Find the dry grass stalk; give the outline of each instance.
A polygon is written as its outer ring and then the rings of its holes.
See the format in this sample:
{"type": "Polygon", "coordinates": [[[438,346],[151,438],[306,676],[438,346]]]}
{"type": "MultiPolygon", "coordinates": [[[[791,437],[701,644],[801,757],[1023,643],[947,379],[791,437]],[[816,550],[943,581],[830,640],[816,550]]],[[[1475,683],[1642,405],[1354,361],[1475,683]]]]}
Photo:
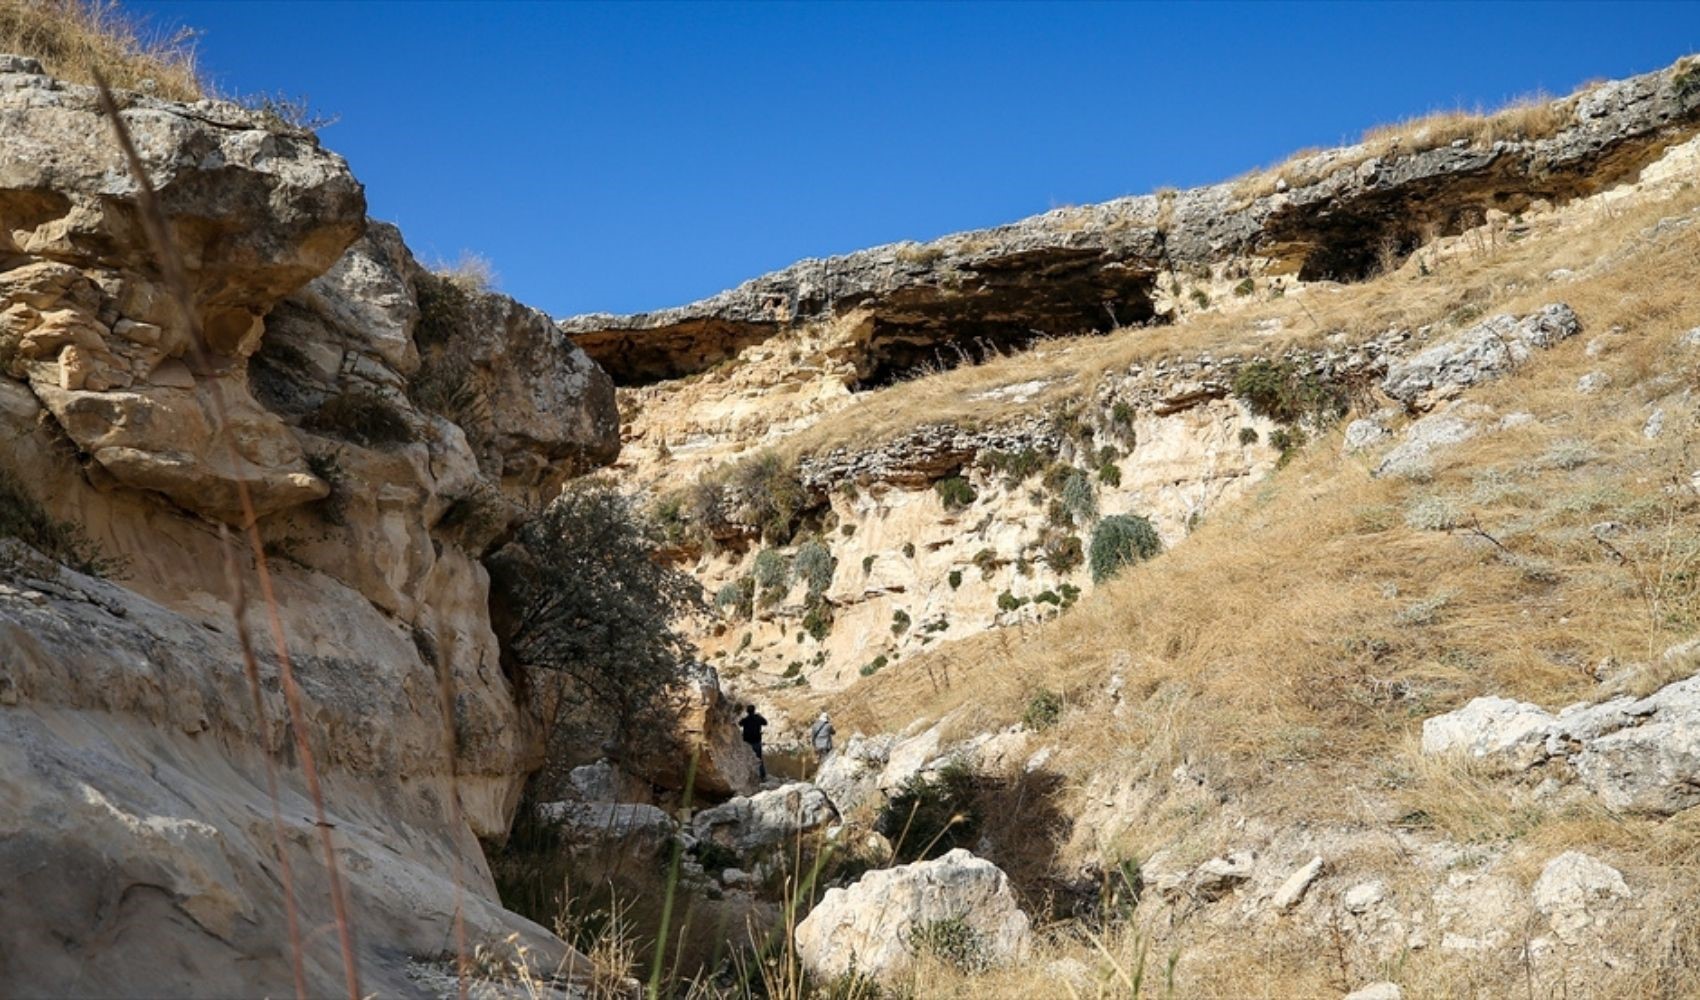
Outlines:
{"type": "MultiPolygon", "coordinates": [[[[332,905],[350,1000],[361,998],[358,963],[343,885],[314,757],[307,733],[307,718],[295,678],[252,497],[244,479],[235,479],[243,520],[277,658],[279,676],[304,777],[315,811],[315,824],[321,839],[332,905]]],[[[103,111],[112,121],[115,135],[138,187],[139,213],[166,286],[189,327],[189,352],[199,371],[213,370],[186,274],[168,222],[145,167],[124,124],[113,94],[97,65],[89,68],[99,92],[103,111]]],[[[262,710],[257,661],[245,618],[247,591],[226,531],[221,528],[220,537],[224,549],[234,620],[256,706],[262,710]]],[[[301,944],[294,911],[293,886],[285,885],[286,905],[290,913],[292,957],[298,994],[305,996],[305,982],[301,967],[301,944]]],[[[285,866],[272,748],[265,747],[280,861],[285,866]]],[[[229,427],[230,421],[221,383],[214,381],[210,395],[218,426],[229,427]]],[[[231,469],[240,469],[244,463],[230,434],[224,435],[231,469]]],[[[262,736],[270,731],[263,714],[256,721],[262,736]]]]}

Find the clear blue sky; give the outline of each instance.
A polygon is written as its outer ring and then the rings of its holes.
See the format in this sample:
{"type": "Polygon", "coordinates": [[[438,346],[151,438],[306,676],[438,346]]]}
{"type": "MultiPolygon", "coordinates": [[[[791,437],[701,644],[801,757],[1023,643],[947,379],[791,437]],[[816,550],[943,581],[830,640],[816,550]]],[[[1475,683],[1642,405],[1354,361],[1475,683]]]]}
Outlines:
{"type": "Polygon", "coordinates": [[[366,182],[372,214],[399,223],[418,254],[452,259],[468,249],[491,259],[507,292],[554,314],[660,308],[707,295],[796,259],[1006,222],[1048,208],[1224,179],[1303,147],[1352,140],[1367,126],[1443,107],[1490,105],[1537,90],[1563,94],[1586,80],[1652,70],[1700,48],[1700,4],[1432,5],[685,4],[681,5],[131,2],[157,24],[203,28],[202,63],[221,90],[301,93],[342,120],[321,133],[366,182]]]}

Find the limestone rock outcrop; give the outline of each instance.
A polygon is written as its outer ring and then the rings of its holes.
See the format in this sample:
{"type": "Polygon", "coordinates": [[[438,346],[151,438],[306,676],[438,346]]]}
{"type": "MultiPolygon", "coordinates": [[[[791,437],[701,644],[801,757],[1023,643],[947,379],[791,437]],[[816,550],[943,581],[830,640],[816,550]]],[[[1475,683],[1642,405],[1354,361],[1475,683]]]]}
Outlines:
{"type": "Polygon", "coordinates": [[[244,370],[263,333],[263,318],[276,302],[330,266],[363,229],[364,193],[341,158],[322,149],[310,133],[276,130],[259,114],[211,101],[191,107],[134,96],[123,97],[120,112],[150,173],[190,276],[192,296],[205,337],[205,358],[190,350],[189,324],[160,280],[139,225],[137,190],[92,88],[64,84],[43,75],[35,62],[11,57],[0,68],[0,216],[0,259],[8,263],[0,290],[0,366],[24,378],[74,444],[117,484],[160,492],[184,508],[229,521],[240,516],[236,484],[245,482],[261,515],[323,497],[328,486],[310,472],[296,439],[247,391],[244,370]]]}
{"type": "Polygon", "coordinates": [[[466,289],[448,311],[431,296],[445,280],[420,270],[393,228],[366,222],[360,184],[310,134],[218,101],[185,105],[119,95],[183,255],[207,350],[197,358],[138,226],[136,192],[90,89],[47,78],[29,59],[0,60],[0,475],[49,520],[75,525],[112,574],[97,580],[0,538],[0,762],[0,966],[19,995],[60,994],[279,995],[294,992],[282,860],[293,874],[309,994],[343,989],[314,805],[307,793],[271,625],[288,650],[348,903],[364,987],[384,995],[415,993],[408,962],[452,948],[455,905],[463,906],[471,945],[514,938],[550,968],[572,953],[544,929],[501,909],[477,838],[503,838],[541,744],[536,723],[501,664],[481,555],[518,508],[619,448],[611,382],[542,315],[501,297],[466,289]],[[237,520],[236,483],[251,488],[271,583],[266,596],[244,536],[226,549],[218,523],[237,520]],[[245,579],[258,662],[254,692],[236,639],[227,573],[245,579]],[[276,768],[278,829],[268,786],[276,768]],[[441,391],[464,375],[467,393],[441,391]]]}
{"type": "Polygon", "coordinates": [[[948,937],[953,959],[989,967],[1023,959],[1031,948],[1030,920],[1017,904],[1006,875],[994,865],[960,848],[935,859],[868,873],[850,887],[830,889],[796,929],[797,948],[805,968],[821,980],[830,981],[853,970],[885,982],[901,974],[939,938],[948,937]]]}
{"type": "Polygon", "coordinates": [[[827,259],[809,259],[687,306],[628,316],[594,314],[563,319],[563,328],[623,384],[638,384],[700,372],[773,335],[801,324],[856,313],[864,329],[857,365],[862,385],[880,385],[918,364],[981,356],[1045,335],[1086,333],[1162,319],[1182,306],[1166,299],[1158,278],[1177,269],[1209,271],[1237,259],[1265,283],[1295,274],[1302,280],[1356,280],[1375,272],[1387,251],[1414,246],[1427,232],[1447,236],[1479,223],[1490,212],[1519,212],[1538,200],[1561,201],[1598,191],[1637,170],[1700,126],[1700,101],[1683,85],[1680,66],[1604,85],[1552,104],[1550,133],[1425,145],[1418,136],[1383,147],[1353,146],[1295,159],[1262,178],[1053,211],[1004,226],[947,236],[926,244],[899,243],[827,259]]]}

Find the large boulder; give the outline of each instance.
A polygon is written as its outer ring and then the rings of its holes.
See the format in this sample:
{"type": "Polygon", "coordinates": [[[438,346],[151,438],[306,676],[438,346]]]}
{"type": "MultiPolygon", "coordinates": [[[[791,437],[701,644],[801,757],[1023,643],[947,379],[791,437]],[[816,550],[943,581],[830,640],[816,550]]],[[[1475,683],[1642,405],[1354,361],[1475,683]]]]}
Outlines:
{"type": "Polygon", "coordinates": [[[1546,757],[1546,742],[1556,720],[1552,714],[1532,704],[1499,697],[1475,698],[1460,709],[1423,721],[1421,747],[1425,754],[1438,755],[1461,753],[1477,759],[1487,758],[1511,766],[1529,766],[1546,757]]]}
{"type": "Polygon", "coordinates": [[[697,813],[691,823],[698,841],[715,843],[745,858],[752,858],[760,853],[796,844],[799,839],[824,829],[838,819],[837,812],[822,790],[807,782],[794,782],[750,796],[737,796],[725,803],[697,813]]]}
{"type": "Polygon", "coordinates": [[[879,802],[880,778],[889,760],[895,738],[888,734],[871,737],[856,734],[822,761],[814,777],[814,782],[831,801],[840,813],[848,814],[868,804],[879,802]]]}
{"type": "Polygon", "coordinates": [[[630,772],[664,788],[683,791],[690,776],[692,795],[714,799],[754,793],[760,786],[757,758],[743,741],[737,721],[743,709],[720,686],[718,674],[712,667],[698,665],[670,692],[668,717],[673,720],[674,731],[663,752],[642,752],[625,763],[630,772]],[[689,766],[694,756],[694,777],[689,766]]]}
{"type": "Polygon", "coordinates": [[[330,267],[364,228],[365,195],[341,158],[323,149],[310,132],[282,129],[262,114],[215,101],[190,106],[119,94],[120,116],[148,170],[183,262],[203,341],[197,352],[185,317],[139,230],[138,190],[93,89],[47,78],[28,60],[9,59],[0,71],[0,186],[0,260],[8,261],[0,289],[0,341],[10,342],[11,374],[23,377],[66,434],[113,482],[162,494],[186,509],[232,522],[240,517],[239,483],[261,514],[320,499],[329,486],[309,469],[295,437],[248,392],[245,369],[264,332],[264,318],[278,301],[330,267]]]}
{"type": "Polygon", "coordinates": [[[854,971],[887,982],[902,974],[933,943],[949,938],[951,958],[987,967],[1025,959],[1031,945],[1029,918],[1019,907],[1006,875],[994,865],[959,848],[937,859],[868,873],[848,888],[832,888],[796,929],[797,949],[806,970],[826,982],[854,971]]]}

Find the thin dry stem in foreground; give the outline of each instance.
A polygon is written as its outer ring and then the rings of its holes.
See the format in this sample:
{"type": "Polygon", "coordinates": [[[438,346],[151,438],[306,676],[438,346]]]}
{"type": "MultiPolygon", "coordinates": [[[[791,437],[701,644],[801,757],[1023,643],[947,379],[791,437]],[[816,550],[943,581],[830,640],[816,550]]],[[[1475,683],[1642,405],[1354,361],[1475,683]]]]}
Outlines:
{"type": "MultiPolygon", "coordinates": [[[[307,719],[294,675],[253,502],[245,480],[239,476],[234,479],[254,565],[273,640],[279,676],[304,777],[314,807],[350,1000],[361,998],[358,963],[343,885],[307,728],[307,719]]],[[[189,351],[198,371],[216,371],[206,352],[204,336],[182,261],[151,181],[125,125],[109,86],[97,66],[91,69],[100,94],[102,108],[112,121],[115,135],[137,185],[140,214],[163,279],[189,329],[189,351]]],[[[221,526],[220,535],[229,579],[233,587],[231,598],[234,622],[256,706],[263,712],[257,663],[245,616],[247,592],[226,532],[221,526]]],[[[292,885],[285,885],[285,896],[290,915],[295,982],[298,994],[306,995],[292,885]]],[[[272,747],[263,748],[268,763],[276,837],[280,842],[280,864],[284,864],[272,747]]],[[[227,428],[231,425],[221,383],[214,379],[210,396],[218,426],[227,428]]],[[[231,469],[240,469],[244,465],[232,435],[224,435],[231,469]]],[[[256,721],[259,734],[271,731],[263,714],[256,721]]]]}

